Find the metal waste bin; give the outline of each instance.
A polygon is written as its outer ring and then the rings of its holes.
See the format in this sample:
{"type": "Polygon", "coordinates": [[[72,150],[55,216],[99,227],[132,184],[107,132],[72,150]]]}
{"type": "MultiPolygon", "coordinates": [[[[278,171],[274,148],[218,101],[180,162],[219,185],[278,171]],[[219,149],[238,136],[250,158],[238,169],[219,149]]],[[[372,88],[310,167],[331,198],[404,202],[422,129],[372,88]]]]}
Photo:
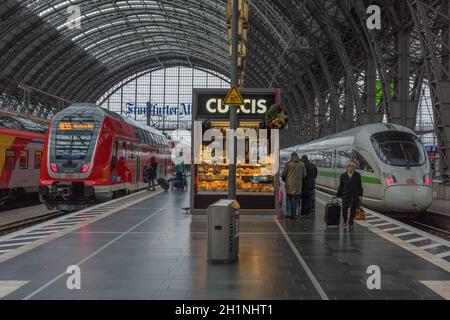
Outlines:
{"type": "Polygon", "coordinates": [[[208,257],[208,262],[231,262],[236,261],[239,249],[239,203],[234,200],[221,200],[209,206],[207,210],[207,231],[208,235],[207,239],[208,257]]]}

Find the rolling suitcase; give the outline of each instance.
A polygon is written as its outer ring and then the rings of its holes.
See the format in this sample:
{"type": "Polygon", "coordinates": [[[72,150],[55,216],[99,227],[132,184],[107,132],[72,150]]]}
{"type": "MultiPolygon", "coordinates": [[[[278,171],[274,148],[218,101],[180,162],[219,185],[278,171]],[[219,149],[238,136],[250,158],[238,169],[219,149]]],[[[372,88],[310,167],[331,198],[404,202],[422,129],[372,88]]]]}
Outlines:
{"type": "Polygon", "coordinates": [[[170,184],[169,183],[166,179],[162,178],[159,178],[158,177],[157,182],[164,190],[168,190],[170,188],[170,184]]]}
{"type": "Polygon", "coordinates": [[[329,226],[339,226],[340,222],[341,209],[342,209],[340,204],[337,198],[332,198],[332,202],[327,204],[325,210],[325,219],[324,219],[328,229],[329,226]]]}

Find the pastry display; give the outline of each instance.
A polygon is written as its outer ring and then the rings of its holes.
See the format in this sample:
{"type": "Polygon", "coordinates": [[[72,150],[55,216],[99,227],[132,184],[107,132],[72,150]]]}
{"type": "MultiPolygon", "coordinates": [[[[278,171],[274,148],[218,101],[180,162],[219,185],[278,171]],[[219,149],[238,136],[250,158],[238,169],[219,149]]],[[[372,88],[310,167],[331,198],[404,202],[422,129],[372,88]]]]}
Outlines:
{"type": "MultiPolygon", "coordinates": [[[[236,167],[236,185],[239,192],[250,193],[256,193],[260,192],[269,193],[274,192],[274,177],[266,172],[270,172],[270,168],[259,165],[251,165],[247,164],[236,167]]],[[[229,170],[227,164],[213,164],[205,165],[198,165],[198,191],[211,192],[226,192],[228,189],[228,180],[229,170]]]]}

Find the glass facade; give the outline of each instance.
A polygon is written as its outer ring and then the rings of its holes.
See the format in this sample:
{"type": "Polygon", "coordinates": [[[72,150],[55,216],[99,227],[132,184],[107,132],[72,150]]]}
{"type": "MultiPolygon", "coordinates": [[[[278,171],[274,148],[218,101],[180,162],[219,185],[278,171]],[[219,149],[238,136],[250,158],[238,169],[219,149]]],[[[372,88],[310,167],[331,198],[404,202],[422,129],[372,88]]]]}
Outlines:
{"type": "Polygon", "coordinates": [[[223,76],[210,71],[183,67],[171,67],[143,74],[136,77],[120,86],[105,99],[98,102],[102,107],[120,114],[134,118],[160,130],[168,131],[179,130],[189,130],[191,126],[191,120],[192,92],[193,88],[230,88],[229,80],[223,76]]]}

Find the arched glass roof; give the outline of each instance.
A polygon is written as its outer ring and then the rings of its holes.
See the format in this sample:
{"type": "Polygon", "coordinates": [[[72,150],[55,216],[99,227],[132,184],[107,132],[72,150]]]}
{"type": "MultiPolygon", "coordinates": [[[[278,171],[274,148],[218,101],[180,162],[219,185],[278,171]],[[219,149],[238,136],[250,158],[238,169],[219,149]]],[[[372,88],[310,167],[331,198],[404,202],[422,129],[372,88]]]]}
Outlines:
{"type": "MultiPolygon", "coordinates": [[[[390,120],[399,101],[417,101],[424,78],[433,81],[434,74],[449,80],[448,55],[448,0],[376,1],[381,8],[381,30],[369,30],[367,26],[368,7],[373,4],[371,0],[247,0],[250,6],[248,56],[245,71],[245,87],[280,87],[283,100],[290,110],[292,119],[289,131],[296,138],[300,136],[307,140],[363,122],[367,113],[385,114],[390,120]],[[367,94],[373,79],[380,82],[383,98],[375,111],[367,107],[373,104],[373,94],[367,94]],[[411,84],[407,90],[402,91],[400,83],[405,80],[411,84]],[[308,136],[301,136],[301,131],[308,127],[308,136]],[[394,82],[394,93],[389,91],[394,82]],[[408,65],[401,68],[405,60],[408,65]]],[[[17,81],[71,101],[96,102],[112,88],[126,79],[141,72],[177,66],[184,66],[213,71],[230,78],[230,60],[227,53],[226,0],[9,0],[0,2],[0,83],[3,92],[17,96],[24,95],[17,87],[17,81]],[[69,20],[78,7],[80,28],[70,28],[69,20]]],[[[445,91],[439,87],[432,87],[438,123],[444,123],[447,118],[440,114],[439,105],[445,91]]],[[[55,106],[46,111],[39,107],[31,111],[42,116],[50,115],[59,110],[55,106]]],[[[443,128],[439,134],[440,141],[447,139],[443,128]]]]}

